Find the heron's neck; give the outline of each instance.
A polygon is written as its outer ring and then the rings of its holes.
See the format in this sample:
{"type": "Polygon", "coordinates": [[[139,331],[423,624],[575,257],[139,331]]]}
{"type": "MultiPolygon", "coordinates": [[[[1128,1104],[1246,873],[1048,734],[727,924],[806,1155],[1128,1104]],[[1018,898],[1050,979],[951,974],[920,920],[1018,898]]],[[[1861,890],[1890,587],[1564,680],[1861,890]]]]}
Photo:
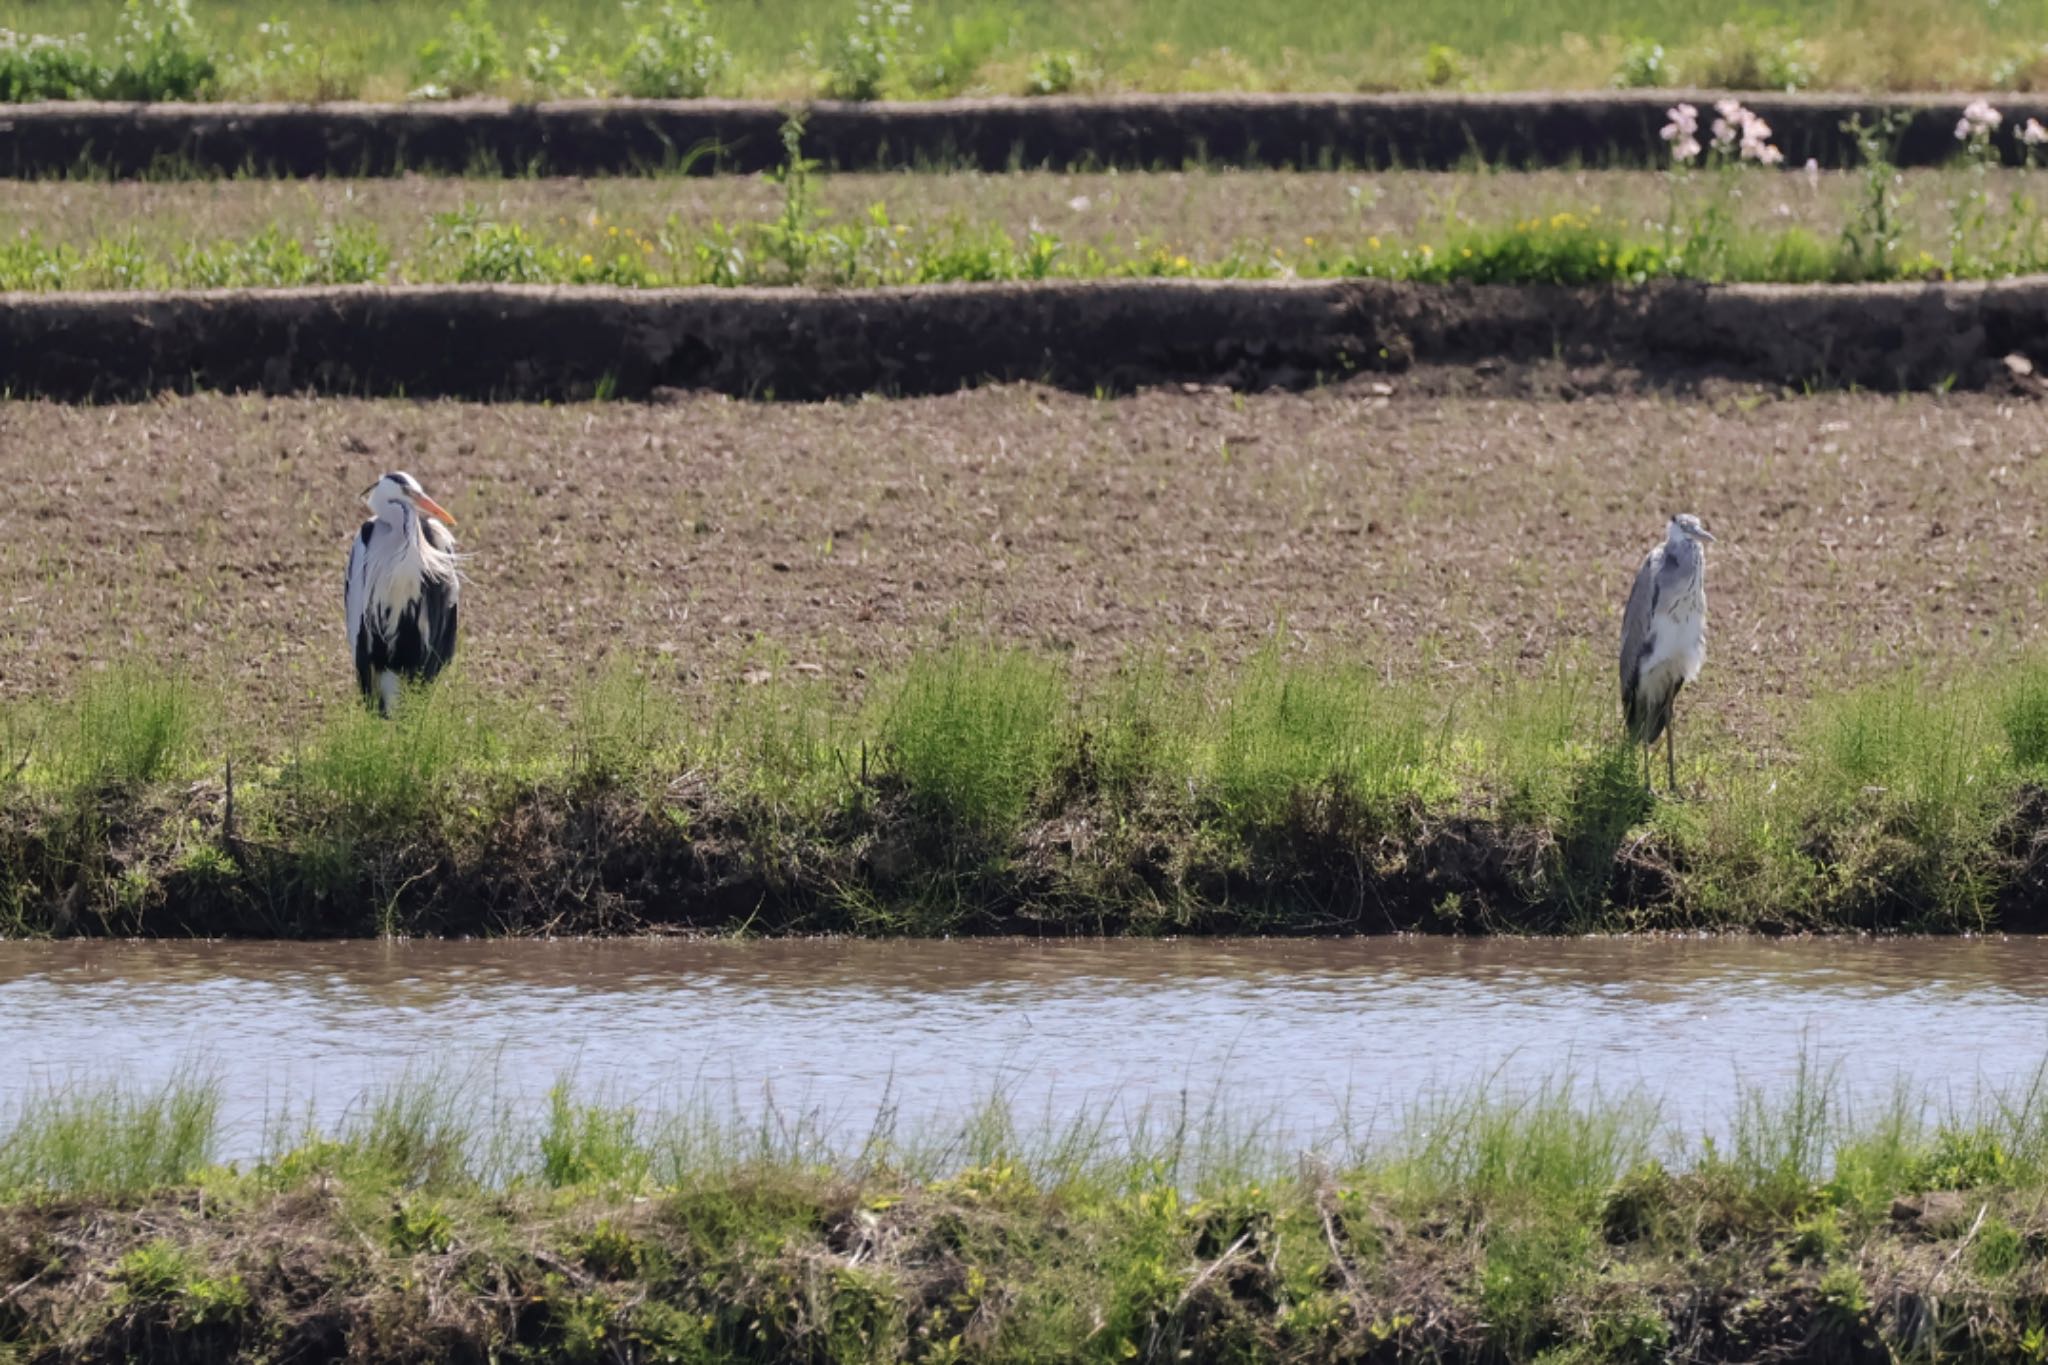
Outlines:
{"type": "Polygon", "coordinates": [[[420,531],[418,514],[404,503],[394,502],[386,505],[379,510],[379,520],[409,540],[417,540],[420,531]]]}

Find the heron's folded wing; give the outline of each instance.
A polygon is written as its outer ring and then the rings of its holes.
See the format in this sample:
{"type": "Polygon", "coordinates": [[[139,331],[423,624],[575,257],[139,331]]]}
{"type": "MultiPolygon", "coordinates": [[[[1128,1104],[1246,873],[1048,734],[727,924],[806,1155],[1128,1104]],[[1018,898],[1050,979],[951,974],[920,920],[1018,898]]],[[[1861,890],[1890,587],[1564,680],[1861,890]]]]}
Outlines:
{"type": "Polygon", "coordinates": [[[1623,707],[1628,708],[1636,683],[1639,660],[1650,633],[1657,592],[1656,583],[1663,555],[1660,545],[1648,553],[1639,569],[1625,608],[1618,665],[1623,707]]]}
{"type": "Polygon", "coordinates": [[[348,637],[353,642],[359,633],[362,618],[368,603],[369,543],[376,524],[373,520],[366,520],[352,540],[345,578],[345,625],[348,637]]]}
{"type": "Polygon", "coordinates": [[[345,579],[345,612],[347,636],[352,650],[360,687],[367,696],[372,686],[369,641],[363,624],[369,598],[368,584],[369,544],[375,525],[375,520],[367,520],[353,539],[345,579]]]}
{"type": "Polygon", "coordinates": [[[422,580],[420,618],[426,653],[422,668],[423,675],[430,680],[454,656],[457,642],[459,581],[452,578],[444,579],[430,576],[422,580]]]}

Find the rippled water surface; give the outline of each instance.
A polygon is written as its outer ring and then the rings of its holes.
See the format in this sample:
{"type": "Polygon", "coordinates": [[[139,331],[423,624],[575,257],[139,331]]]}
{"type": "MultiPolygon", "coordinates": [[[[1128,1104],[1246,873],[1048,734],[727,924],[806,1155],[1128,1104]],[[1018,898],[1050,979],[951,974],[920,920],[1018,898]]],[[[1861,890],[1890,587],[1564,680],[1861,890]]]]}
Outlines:
{"type": "Polygon", "coordinates": [[[0,1097],[109,1076],[147,1083],[196,1066],[222,1079],[233,1141],[245,1147],[280,1113],[338,1114],[367,1089],[409,1073],[455,1069],[509,1098],[540,1097],[563,1074],[622,1103],[670,1104],[693,1096],[752,1113],[767,1102],[860,1132],[885,1102],[910,1119],[960,1113],[999,1089],[1029,1118],[1227,1098],[1234,1113],[1261,1115],[1298,1134],[1326,1131],[1339,1115],[1376,1125],[1416,1095],[1494,1077],[1504,1085],[1569,1071],[1583,1084],[1647,1087],[1687,1130],[1721,1128],[1738,1083],[1782,1087],[1805,1052],[1838,1067],[1848,1093],[1878,1099],[1902,1080],[1940,1102],[2027,1081],[2048,1053],[2048,942],[2027,940],[1841,942],[1404,940],[1119,942],[919,941],[224,944],[0,944],[0,1097]]]}

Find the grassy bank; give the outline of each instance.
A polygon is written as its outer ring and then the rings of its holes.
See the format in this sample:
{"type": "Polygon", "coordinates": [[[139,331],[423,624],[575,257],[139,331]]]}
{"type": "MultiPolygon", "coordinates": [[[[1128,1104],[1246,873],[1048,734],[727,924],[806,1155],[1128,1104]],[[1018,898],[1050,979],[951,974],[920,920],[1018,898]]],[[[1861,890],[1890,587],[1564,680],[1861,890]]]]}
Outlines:
{"type": "Polygon", "coordinates": [[[5,713],[6,784],[0,795],[0,911],[12,932],[303,935],[693,931],[748,933],[1568,932],[1645,929],[1950,931],[2039,925],[2043,766],[2048,766],[2048,670],[2035,663],[1944,685],[1915,674],[1812,702],[1794,727],[1792,755],[1766,758],[1717,734],[1682,730],[1681,802],[1646,797],[1635,751],[1615,743],[1606,668],[1574,663],[1544,677],[1438,694],[1349,663],[1264,652],[1233,673],[1197,681],[1142,667],[1078,688],[1057,664],[1028,654],[961,646],[921,657],[850,704],[798,671],[758,670],[713,709],[693,709],[634,670],[614,665],[557,720],[452,683],[414,698],[394,724],[345,705],[308,734],[257,742],[212,720],[210,699],[152,670],[103,674],[67,706],[21,705],[5,713]]]}
{"type": "Polygon", "coordinates": [[[31,232],[0,245],[0,291],[145,290],[354,285],[497,283],[641,288],[779,286],[846,288],[1067,279],[1376,279],[1437,283],[1635,285],[1661,280],[1754,283],[1837,283],[2022,277],[2048,270],[2048,223],[2030,199],[2003,211],[1977,236],[1892,241],[1876,252],[1850,227],[1829,238],[1801,228],[1721,233],[1710,239],[1682,228],[1663,230],[1571,210],[1493,224],[1446,223],[1408,238],[1356,231],[1276,241],[1240,241],[1210,253],[1180,249],[1172,230],[1098,245],[1038,226],[1019,237],[1003,226],[959,221],[900,221],[882,201],[842,220],[800,214],[693,227],[671,216],[656,223],[539,223],[497,218],[471,203],[436,216],[423,237],[400,249],[374,225],[338,222],[304,235],[270,224],[242,238],[150,243],[134,229],[73,245],[31,232]]]}
{"type": "Polygon", "coordinates": [[[184,99],[212,95],[310,100],[497,94],[518,98],[585,94],[924,97],[975,92],[1023,96],[1080,91],[1487,89],[1681,85],[1739,88],[2039,89],[2048,25],[2034,9],[1979,3],[1937,9],[1921,0],[1795,0],[1766,9],[1709,14],[1677,3],[1573,5],[1547,0],[1503,10],[1466,0],[1420,9],[1303,3],[1246,25],[1231,6],[1135,0],[1092,6],[1056,0],[998,4],[974,0],[781,0],[750,6],[543,4],[522,0],[388,6],[371,25],[345,0],[306,0],[281,8],[228,0],[127,7],[14,0],[0,6],[0,24],[36,37],[0,49],[0,97],[184,99]]]}
{"type": "Polygon", "coordinates": [[[823,176],[802,154],[800,128],[789,126],[784,168],[744,187],[708,189],[684,180],[634,187],[548,182],[478,194],[476,181],[334,188],[31,185],[7,213],[16,230],[0,247],[0,291],[37,291],[420,283],[517,283],[644,287],[794,285],[845,287],[1048,279],[1176,278],[1367,278],[1446,283],[1635,284],[1664,279],[1771,283],[2010,278],[2048,270],[2048,223],[2036,173],[1993,173],[1983,147],[1971,169],[1899,176],[1874,142],[1866,169],[1823,177],[1737,166],[1642,174],[1505,177],[1285,175],[1172,177],[1166,190],[1114,176],[1037,176],[1021,187],[983,177],[823,176]]]}
{"type": "Polygon", "coordinates": [[[1916,1096],[1855,1113],[1816,1068],[1785,1095],[1731,1095],[1729,1134],[1717,1144],[1670,1133],[1647,1097],[1601,1098],[1565,1084],[1418,1102],[1390,1135],[1329,1134],[1308,1157],[1211,1107],[1035,1128],[992,1103],[950,1132],[876,1131],[836,1145],[805,1125],[591,1105],[562,1085],[544,1114],[509,1113],[457,1088],[409,1083],[368,1098],[338,1128],[282,1123],[258,1161],[219,1165],[212,1089],[187,1081],[150,1094],[92,1091],[27,1098],[0,1124],[0,1325],[14,1355],[37,1360],[312,1358],[688,1361],[1245,1360],[1651,1361],[1659,1359],[2036,1360],[2041,1357],[2048,1116],[2040,1086],[1927,1118],[1916,1096]]]}
{"type": "Polygon", "coordinates": [[[281,190],[275,187],[53,185],[27,191],[7,212],[16,229],[0,248],[0,291],[426,283],[598,284],[630,287],[791,285],[866,286],[1067,278],[1365,278],[1446,283],[1638,284],[1661,279],[1774,283],[2009,278],[2048,270],[2048,221],[2039,192],[2041,153],[2026,143],[2024,171],[2005,172],[1987,135],[1957,143],[1961,169],[1900,175],[1884,131],[1861,135],[1863,165],[1850,174],[1769,170],[1726,141],[1655,174],[1477,175],[1173,175],[1164,194],[1149,177],[1075,176],[986,177],[827,175],[805,153],[802,120],[783,124],[780,167],[740,186],[703,187],[678,176],[635,188],[554,182],[483,191],[473,180],[281,190]],[[260,218],[251,206],[284,202],[289,211],[260,218]],[[159,210],[137,225],[137,197],[159,210]]]}

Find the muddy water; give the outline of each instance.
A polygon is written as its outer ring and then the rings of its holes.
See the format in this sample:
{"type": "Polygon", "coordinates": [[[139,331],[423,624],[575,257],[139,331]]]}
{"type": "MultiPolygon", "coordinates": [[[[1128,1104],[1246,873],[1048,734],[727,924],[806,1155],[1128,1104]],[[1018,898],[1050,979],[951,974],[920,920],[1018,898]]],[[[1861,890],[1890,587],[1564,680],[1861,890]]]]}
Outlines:
{"type": "Polygon", "coordinates": [[[500,1099],[537,1098],[563,1074],[618,1101],[660,1105],[691,1097],[752,1114],[768,1104],[858,1134],[886,1103],[910,1120],[956,1114],[1000,1088],[1028,1118],[1228,1099],[1230,1109],[1296,1136],[1327,1132],[1339,1115],[1379,1127],[1416,1095],[1493,1078],[1508,1085],[1570,1070],[1581,1084],[1649,1089],[1686,1131],[1721,1130],[1737,1085],[1784,1086],[1804,1051],[1834,1065],[1851,1095],[1879,1099],[1901,1080],[1941,1102],[2026,1081],[2048,1053],[2048,941],[1245,941],[1044,943],[1015,941],[216,944],[0,944],[0,1098],[113,1075],[144,1084],[196,1066],[221,1080],[234,1146],[253,1149],[269,1120],[307,1108],[336,1117],[368,1089],[408,1074],[459,1072],[500,1099]]]}

